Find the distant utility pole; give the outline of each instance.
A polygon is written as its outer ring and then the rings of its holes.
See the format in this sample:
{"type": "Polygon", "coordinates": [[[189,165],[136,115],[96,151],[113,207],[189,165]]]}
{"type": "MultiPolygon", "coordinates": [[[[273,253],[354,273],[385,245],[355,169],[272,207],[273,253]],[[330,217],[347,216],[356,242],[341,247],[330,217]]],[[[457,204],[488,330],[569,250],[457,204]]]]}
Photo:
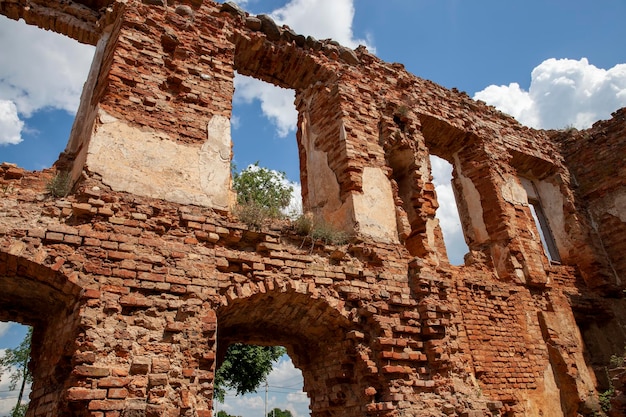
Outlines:
{"type": "Polygon", "coordinates": [[[264,417],[267,417],[267,410],[268,392],[268,382],[266,377],[265,384],[265,410],[264,417]]]}

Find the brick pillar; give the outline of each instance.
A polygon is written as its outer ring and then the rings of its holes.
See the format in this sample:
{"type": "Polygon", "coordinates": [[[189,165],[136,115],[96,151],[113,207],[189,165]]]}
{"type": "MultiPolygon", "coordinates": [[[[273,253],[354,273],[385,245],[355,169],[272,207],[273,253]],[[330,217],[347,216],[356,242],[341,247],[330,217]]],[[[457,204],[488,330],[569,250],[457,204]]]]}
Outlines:
{"type": "MultiPolygon", "coordinates": [[[[349,91],[342,91],[343,86],[335,81],[327,84],[318,83],[296,95],[296,105],[299,115],[297,136],[300,156],[304,208],[338,228],[366,236],[380,242],[398,243],[398,235],[392,185],[389,177],[390,169],[386,166],[383,149],[378,142],[378,113],[357,115],[362,104],[348,98],[353,94],[349,91]]],[[[365,94],[361,99],[367,101],[365,94]]]]}
{"type": "Polygon", "coordinates": [[[453,184],[459,205],[459,212],[471,253],[475,254],[482,252],[491,259],[494,268],[501,279],[509,279],[531,285],[545,285],[546,281],[541,246],[529,241],[528,230],[534,227],[527,204],[526,193],[512,169],[493,156],[503,152],[487,148],[489,146],[481,141],[467,147],[454,154],[453,184]]]}
{"type": "Polygon", "coordinates": [[[81,312],[81,327],[84,331],[77,340],[77,349],[73,356],[72,382],[65,397],[71,410],[88,409],[92,416],[112,415],[117,416],[134,415],[151,416],[192,415],[202,417],[211,417],[213,405],[213,383],[215,368],[216,330],[216,316],[210,305],[194,298],[183,300],[171,295],[146,296],[134,291],[130,292],[119,289],[114,292],[90,290],[85,295],[90,298],[81,312]]]}
{"type": "Polygon", "coordinates": [[[230,172],[231,150],[230,119],[232,107],[234,46],[229,40],[216,5],[208,2],[197,7],[177,5],[165,6],[150,4],[155,2],[130,2],[119,10],[116,22],[106,29],[99,43],[70,140],[60,165],[65,169],[71,169],[76,179],[83,169],[98,173],[106,184],[117,190],[179,203],[207,206],[227,211],[233,199],[230,190],[230,172]]]}
{"type": "Polygon", "coordinates": [[[379,125],[380,140],[384,149],[386,165],[390,168],[396,211],[396,217],[400,239],[412,255],[423,258],[430,257],[434,260],[448,262],[446,249],[439,221],[435,216],[438,205],[434,185],[431,180],[431,170],[428,150],[422,133],[420,120],[407,106],[389,103],[382,110],[379,125]]]}

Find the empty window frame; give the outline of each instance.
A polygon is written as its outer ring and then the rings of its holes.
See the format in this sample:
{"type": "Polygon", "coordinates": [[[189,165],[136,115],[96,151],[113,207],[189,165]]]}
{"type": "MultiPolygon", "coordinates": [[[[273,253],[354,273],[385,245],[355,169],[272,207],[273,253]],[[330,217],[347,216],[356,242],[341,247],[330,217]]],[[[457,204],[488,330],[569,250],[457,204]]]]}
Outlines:
{"type": "Polygon", "coordinates": [[[545,254],[552,263],[560,263],[561,259],[558,250],[553,234],[550,228],[548,220],[542,207],[541,200],[534,181],[524,178],[520,178],[522,184],[527,194],[529,206],[530,210],[535,222],[545,254]]]}

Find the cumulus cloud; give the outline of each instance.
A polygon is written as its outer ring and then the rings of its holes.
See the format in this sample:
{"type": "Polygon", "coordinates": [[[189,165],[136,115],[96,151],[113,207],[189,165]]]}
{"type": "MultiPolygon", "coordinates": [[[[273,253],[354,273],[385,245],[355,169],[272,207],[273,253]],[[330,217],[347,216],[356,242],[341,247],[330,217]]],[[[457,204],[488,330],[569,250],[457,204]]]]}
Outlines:
{"type": "MultiPolygon", "coordinates": [[[[21,133],[24,126],[24,123],[19,118],[16,105],[13,101],[0,99],[0,145],[16,144],[22,141],[21,133]]],[[[0,323],[0,336],[2,329],[2,323],[0,323]]]]}
{"type": "Polygon", "coordinates": [[[550,58],[532,70],[530,87],[526,92],[516,83],[512,83],[507,86],[498,86],[492,85],[476,93],[474,98],[482,100],[511,115],[522,123],[531,127],[546,129],[567,127],[588,128],[597,120],[610,118],[611,113],[621,107],[626,106],[626,64],[619,64],[607,70],[593,66],[585,57],[579,60],[550,58]]]}
{"type": "Polygon", "coordinates": [[[361,44],[370,47],[367,40],[354,38],[352,26],[355,10],[353,0],[292,0],[283,7],[272,12],[271,16],[280,24],[286,24],[299,33],[313,36],[319,39],[326,38],[331,38],[348,47],[355,48],[361,44]]]}
{"type": "Polygon", "coordinates": [[[301,386],[303,379],[301,371],[295,367],[289,356],[283,356],[273,368],[271,372],[268,376],[268,383],[273,386],[288,387],[297,386],[298,382],[301,386]]]}
{"type": "Polygon", "coordinates": [[[11,100],[16,104],[18,112],[28,118],[35,111],[48,107],[63,109],[69,112],[75,112],[78,106],[81,92],[92,60],[94,50],[92,46],[83,45],[67,37],[2,17],[0,23],[0,48],[3,52],[3,56],[11,59],[3,59],[0,65],[0,99],[11,100]]]}
{"type": "Polygon", "coordinates": [[[276,131],[279,137],[285,137],[291,132],[295,130],[297,119],[297,112],[294,105],[295,93],[293,90],[286,89],[275,86],[250,77],[242,76],[238,74],[235,78],[235,93],[233,99],[234,103],[251,103],[255,100],[259,100],[261,104],[261,108],[263,113],[276,128],[276,131]]]}

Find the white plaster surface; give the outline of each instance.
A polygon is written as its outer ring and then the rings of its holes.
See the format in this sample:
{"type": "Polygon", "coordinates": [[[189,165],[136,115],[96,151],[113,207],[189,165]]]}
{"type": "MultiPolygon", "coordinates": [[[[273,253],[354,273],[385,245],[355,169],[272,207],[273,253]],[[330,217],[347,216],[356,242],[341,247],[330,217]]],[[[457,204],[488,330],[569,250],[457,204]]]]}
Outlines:
{"type": "Polygon", "coordinates": [[[512,204],[519,205],[528,205],[528,200],[526,191],[520,182],[517,177],[507,176],[504,181],[501,187],[501,194],[504,200],[512,204]]]}
{"type": "Polygon", "coordinates": [[[455,155],[455,167],[457,175],[457,180],[462,188],[461,196],[465,201],[471,226],[470,230],[467,231],[473,239],[475,243],[485,243],[489,238],[484,221],[480,194],[473,183],[470,178],[464,176],[461,168],[461,164],[458,158],[458,155],[455,155]]]}
{"type": "Polygon", "coordinates": [[[369,236],[378,241],[389,243],[398,243],[397,225],[395,215],[395,207],[391,184],[385,173],[381,168],[365,167],[363,171],[363,194],[357,193],[353,194],[355,217],[358,224],[360,233],[369,236]]]}
{"type": "Polygon", "coordinates": [[[163,133],[128,125],[123,121],[117,119],[100,109],[95,129],[90,142],[86,163],[89,170],[102,176],[103,182],[116,190],[178,203],[212,207],[221,210],[228,210],[231,201],[230,180],[230,154],[231,150],[230,121],[224,116],[213,116],[207,126],[208,136],[207,141],[201,148],[177,143],[163,133]]]}

